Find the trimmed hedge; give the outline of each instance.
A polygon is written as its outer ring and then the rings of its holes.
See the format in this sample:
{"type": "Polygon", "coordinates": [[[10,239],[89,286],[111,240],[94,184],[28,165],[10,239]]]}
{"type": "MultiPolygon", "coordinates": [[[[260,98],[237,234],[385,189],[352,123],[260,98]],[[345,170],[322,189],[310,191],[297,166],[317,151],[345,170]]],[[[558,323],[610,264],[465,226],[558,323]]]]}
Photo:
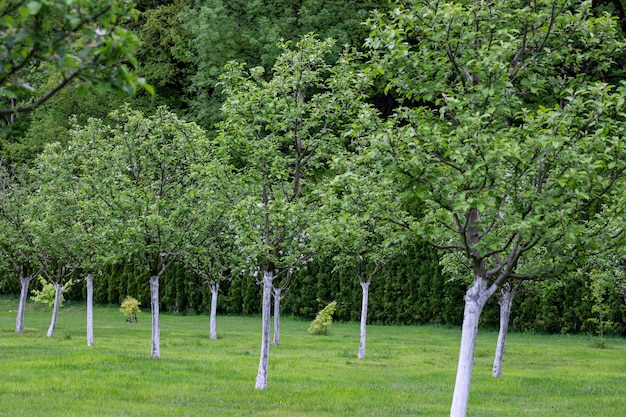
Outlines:
{"type": "MultiPolygon", "coordinates": [[[[380,324],[425,324],[460,325],[463,317],[465,287],[457,282],[449,282],[441,273],[438,251],[426,245],[417,243],[407,249],[404,255],[391,262],[374,277],[370,289],[368,322],[380,324]]],[[[580,274],[570,274],[559,279],[540,282],[526,282],[515,297],[511,317],[511,328],[518,331],[559,333],[596,332],[591,290],[580,274]]],[[[307,264],[306,268],[294,275],[292,285],[281,304],[282,313],[312,320],[317,312],[330,302],[336,299],[337,307],[333,318],[338,321],[358,321],[361,309],[361,289],[357,277],[344,272],[334,273],[330,259],[319,258],[307,264]]],[[[161,311],[183,314],[203,314],[209,312],[211,293],[205,281],[176,263],[165,273],[160,284],[161,311]]],[[[126,296],[133,296],[145,306],[150,306],[149,279],[135,266],[114,265],[107,268],[103,274],[94,278],[94,300],[98,303],[119,305],[126,296]]],[[[251,276],[237,275],[230,281],[220,284],[219,314],[260,314],[261,289],[251,276]]],[[[608,295],[606,302],[613,332],[626,336],[626,297],[615,290],[608,295]]],[[[494,296],[485,307],[481,320],[483,326],[498,326],[499,314],[497,301],[494,296]]],[[[68,300],[85,300],[84,283],[71,287],[65,295],[68,300]]],[[[6,280],[0,293],[18,293],[19,287],[6,280]]]]}

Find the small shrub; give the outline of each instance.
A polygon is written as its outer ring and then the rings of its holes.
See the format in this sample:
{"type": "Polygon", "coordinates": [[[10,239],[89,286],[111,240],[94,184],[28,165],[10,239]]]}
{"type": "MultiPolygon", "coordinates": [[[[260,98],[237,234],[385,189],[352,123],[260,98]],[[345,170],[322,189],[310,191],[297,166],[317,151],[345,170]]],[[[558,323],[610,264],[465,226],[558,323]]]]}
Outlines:
{"type": "Polygon", "coordinates": [[[328,335],[328,329],[332,323],[332,316],[335,311],[337,303],[338,302],[334,301],[330,303],[319,312],[317,314],[315,318],[312,322],[308,330],[309,334],[320,335],[328,335]]]}
{"type": "MultiPolygon", "coordinates": [[[[54,306],[56,291],[55,285],[49,282],[41,276],[38,276],[38,280],[42,286],[41,290],[32,289],[33,296],[29,297],[35,302],[38,303],[45,304],[51,307],[54,306]]],[[[62,288],[59,303],[59,307],[63,307],[64,301],[63,292],[73,283],[70,279],[62,288]]]]}
{"type": "Polygon", "coordinates": [[[121,304],[120,312],[126,316],[126,322],[137,322],[137,315],[140,311],[139,306],[141,303],[136,299],[127,295],[121,304]]]}

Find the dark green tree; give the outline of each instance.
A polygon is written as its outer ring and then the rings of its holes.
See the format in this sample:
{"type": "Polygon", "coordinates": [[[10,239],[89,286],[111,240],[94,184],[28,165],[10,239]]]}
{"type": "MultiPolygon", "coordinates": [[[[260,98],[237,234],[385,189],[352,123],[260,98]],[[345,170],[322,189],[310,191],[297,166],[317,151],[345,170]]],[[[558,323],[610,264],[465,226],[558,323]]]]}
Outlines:
{"type": "Polygon", "coordinates": [[[225,64],[232,60],[246,63],[251,66],[271,67],[281,51],[280,40],[296,40],[307,33],[314,33],[323,38],[331,37],[335,39],[334,54],[336,58],[346,44],[360,48],[367,33],[362,23],[367,17],[369,12],[375,8],[386,9],[390,4],[386,1],[350,1],[292,0],[277,2],[234,0],[204,0],[196,3],[181,20],[187,22],[185,28],[194,35],[188,45],[188,62],[197,68],[197,73],[192,75],[189,91],[191,113],[205,128],[210,129],[220,117],[219,109],[224,99],[218,76],[223,72],[225,64]]]}

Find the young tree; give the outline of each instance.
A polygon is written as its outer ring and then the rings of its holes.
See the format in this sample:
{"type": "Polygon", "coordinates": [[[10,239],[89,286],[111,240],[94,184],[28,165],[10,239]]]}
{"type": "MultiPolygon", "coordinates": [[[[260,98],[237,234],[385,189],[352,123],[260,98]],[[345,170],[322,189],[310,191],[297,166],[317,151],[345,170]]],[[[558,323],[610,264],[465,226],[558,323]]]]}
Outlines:
{"type": "MultiPolygon", "coordinates": [[[[273,313],[274,325],[274,330],[272,342],[272,345],[277,346],[280,344],[280,307],[282,299],[284,298],[292,283],[293,274],[293,270],[289,269],[282,277],[276,277],[272,284],[273,313]]],[[[306,264],[306,261],[302,262],[306,264]]]]}
{"type": "Polygon", "coordinates": [[[59,232],[62,233],[60,240],[62,245],[72,243],[72,247],[67,247],[75,258],[77,267],[84,276],[87,303],[87,317],[86,330],[88,347],[95,344],[93,325],[93,278],[99,274],[111,255],[106,243],[103,239],[104,235],[101,230],[107,220],[99,216],[99,211],[94,203],[93,196],[80,180],[85,174],[81,169],[82,161],[91,157],[89,147],[73,145],[68,147],[57,142],[47,146],[43,153],[38,156],[35,162],[35,175],[39,182],[39,206],[47,209],[46,224],[56,224],[54,231],[52,243],[55,247],[59,232]]]}
{"type": "Polygon", "coordinates": [[[38,244],[32,228],[31,213],[32,206],[29,202],[34,197],[36,188],[25,168],[16,168],[12,174],[0,163],[0,253],[7,263],[9,275],[18,279],[21,287],[17,314],[15,332],[20,333],[24,332],[24,313],[31,281],[42,272],[42,265],[41,261],[42,251],[38,244]]]}
{"type": "Polygon", "coordinates": [[[86,146],[91,149],[90,158],[84,161],[81,170],[84,174],[81,179],[98,202],[99,217],[109,219],[102,231],[111,245],[111,256],[130,261],[138,261],[150,278],[152,329],[151,357],[160,358],[159,289],[159,280],[170,264],[182,254],[184,243],[205,211],[196,191],[200,186],[201,177],[198,173],[199,165],[211,165],[209,148],[203,132],[197,125],[179,120],[177,116],[161,107],[151,118],[126,107],[112,113],[113,126],[106,126],[99,120],[91,119],[87,125],[73,127],[71,146],[86,146]]]}
{"type": "Polygon", "coordinates": [[[328,192],[324,197],[325,206],[330,212],[331,240],[333,244],[329,249],[334,252],[335,271],[347,270],[356,275],[362,290],[362,297],[360,321],[360,343],[358,353],[359,360],[365,358],[366,348],[366,331],[369,291],[372,280],[386,264],[402,251],[406,228],[410,222],[410,218],[403,208],[397,189],[392,179],[385,175],[385,170],[379,160],[369,159],[367,138],[371,137],[378,124],[378,115],[372,112],[359,125],[360,129],[351,132],[353,149],[342,156],[336,156],[333,165],[335,172],[340,173],[329,183],[328,192]]]}
{"type": "Polygon", "coordinates": [[[620,264],[622,254],[618,250],[611,253],[604,254],[600,257],[595,257],[590,259],[583,265],[575,271],[571,272],[583,278],[590,291],[589,298],[591,302],[591,317],[588,317],[585,324],[593,333],[597,333],[598,339],[597,347],[602,348],[606,347],[605,333],[610,330],[612,326],[611,317],[612,310],[609,301],[609,296],[611,291],[618,293],[623,289],[624,279],[625,273],[623,268],[620,264]]]}
{"type": "MultiPolygon", "coordinates": [[[[226,204],[216,205],[216,211],[212,213],[206,213],[199,222],[196,232],[198,239],[191,238],[184,253],[183,260],[186,266],[192,270],[205,281],[211,292],[210,325],[210,339],[217,339],[217,326],[216,322],[218,297],[221,283],[230,279],[232,272],[232,265],[236,263],[236,256],[233,231],[229,229],[227,216],[225,212],[226,204]]],[[[212,189],[213,198],[219,195],[220,191],[217,187],[212,189]]],[[[210,202],[205,200],[205,204],[213,204],[210,202]]]]}
{"type": "Polygon", "coordinates": [[[225,121],[219,125],[218,141],[228,155],[240,182],[240,199],[233,209],[233,221],[237,231],[237,243],[252,273],[262,278],[262,342],[256,389],[266,389],[269,355],[271,296],[277,276],[288,272],[312,256],[314,249],[312,238],[319,221],[316,214],[318,202],[313,192],[316,179],[323,175],[330,156],[345,145],[341,135],[343,128],[362,108],[363,89],[370,81],[355,69],[354,57],[346,54],[333,67],[325,62],[334,44],[332,40],[320,41],[308,35],[294,45],[287,43],[282,45],[283,51],[273,68],[270,81],[266,81],[261,68],[253,68],[247,73],[240,64],[230,63],[223,78],[226,98],[224,106],[225,121]]]}
{"type": "Polygon", "coordinates": [[[57,323],[59,310],[62,303],[63,292],[70,286],[78,282],[71,277],[80,265],[80,255],[82,248],[80,244],[80,235],[74,232],[74,223],[72,217],[73,207],[61,203],[57,196],[52,196],[44,190],[46,186],[41,181],[46,179],[38,176],[36,171],[33,176],[37,178],[36,183],[38,190],[35,197],[31,201],[33,208],[31,218],[33,229],[38,246],[43,249],[41,258],[43,267],[43,273],[49,283],[53,285],[55,292],[51,323],[47,333],[47,337],[53,337],[57,323]]]}
{"type": "Polygon", "coordinates": [[[506,282],[529,276],[518,272],[518,263],[536,247],[560,253],[609,241],[621,232],[612,220],[617,213],[608,209],[623,185],[626,164],[623,111],[625,88],[601,81],[623,43],[613,20],[607,16],[591,17],[589,2],[539,1],[523,6],[509,2],[494,3],[479,0],[460,3],[434,1],[411,2],[388,16],[378,15],[369,21],[373,32],[367,43],[376,55],[376,67],[403,104],[375,154],[388,159],[399,177],[407,180],[407,192],[423,201],[423,214],[417,231],[440,248],[460,251],[472,268],[472,282],[466,293],[460,353],[451,411],[451,417],[466,416],[475,343],[480,314],[487,300],[506,282]]]}
{"type": "MultiPolygon", "coordinates": [[[[360,320],[360,340],[358,354],[358,359],[364,359],[366,354],[366,332],[369,294],[369,290],[372,280],[388,262],[400,253],[402,241],[397,237],[398,227],[379,218],[381,212],[377,210],[382,208],[366,204],[361,206],[355,205],[351,207],[355,210],[349,214],[342,216],[337,220],[338,234],[337,242],[342,246],[337,246],[337,254],[333,258],[336,265],[335,270],[347,269],[353,271],[357,278],[362,289],[362,296],[360,320]]],[[[368,189],[369,193],[373,189],[368,189]]]]}

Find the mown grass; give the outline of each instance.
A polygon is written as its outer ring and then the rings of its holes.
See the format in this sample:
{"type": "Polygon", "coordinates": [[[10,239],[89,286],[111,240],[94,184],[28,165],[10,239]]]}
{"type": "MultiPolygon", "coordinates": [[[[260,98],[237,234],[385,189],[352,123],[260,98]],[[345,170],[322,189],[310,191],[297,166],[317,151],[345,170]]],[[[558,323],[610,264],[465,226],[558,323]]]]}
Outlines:
{"type": "MultiPolygon", "coordinates": [[[[283,318],[281,345],[270,349],[269,390],[258,392],[254,388],[260,342],[260,319],[256,317],[218,317],[218,341],[208,338],[208,316],[162,316],[161,360],[150,360],[150,319],[147,313],[140,314],[138,323],[128,325],[116,307],[97,307],[95,314],[96,347],[86,346],[84,306],[69,306],[61,311],[55,337],[49,340],[45,335],[50,317],[49,310],[30,305],[26,313],[24,334],[14,334],[15,299],[0,298],[0,416],[386,416],[448,416],[455,375],[460,333],[458,329],[428,326],[368,326],[367,359],[358,361],[358,323],[334,323],[329,336],[311,336],[307,334],[308,322],[283,318]]],[[[478,338],[469,415],[485,417],[546,416],[626,416],[626,342],[622,339],[609,339],[607,349],[594,349],[595,338],[585,336],[510,335],[502,379],[491,378],[491,364],[496,332],[482,331],[478,338]]]]}

